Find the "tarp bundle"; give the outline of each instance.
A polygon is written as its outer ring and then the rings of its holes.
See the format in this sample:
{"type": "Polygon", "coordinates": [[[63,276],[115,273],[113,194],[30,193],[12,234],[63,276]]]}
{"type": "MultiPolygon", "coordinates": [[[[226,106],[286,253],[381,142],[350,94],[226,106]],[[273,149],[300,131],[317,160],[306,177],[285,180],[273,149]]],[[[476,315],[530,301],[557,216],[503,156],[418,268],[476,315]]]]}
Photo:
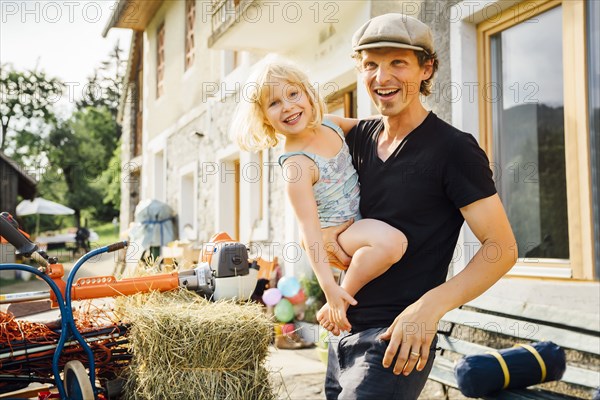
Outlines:
{"type": "Polygon", "coordinates": [[[240,305],[230,301],[209,302],[193,293],[183,290],[181,291],[133,296],[119,299],[126,320],[131,322],[129,337],[133,359],[126,388],[126,399],[179,399],[210,400],[219,399],[242,400],[275,400],[275,395],[265,363],[273,330],[272,322],[256,303],[240,305]]]}
{"type": "Polygon", "coordinates": [[[485,396],[503,389],[524,388],[528,386],[555,380],[560,380],[566,368],[566,363],[564,349],[553,343],[548,341],[535,343],[530,345],[518,345],[514,347],[484,354],[463,357],[457,364],[455,368],[455,374],[460,391],[466,396],[476,398],[485,396]]]}
{"type": "Polygon", "coordinates": [[[157,200],[151,199],[141,201],[136,207],[135,214],[135,223],[130,232],[131,241],[137,243],[144,249],[148,249],[152,246],[163,246],[175,239],[174,234],[173,221],[174,213],[170,206],[157,200]]]}

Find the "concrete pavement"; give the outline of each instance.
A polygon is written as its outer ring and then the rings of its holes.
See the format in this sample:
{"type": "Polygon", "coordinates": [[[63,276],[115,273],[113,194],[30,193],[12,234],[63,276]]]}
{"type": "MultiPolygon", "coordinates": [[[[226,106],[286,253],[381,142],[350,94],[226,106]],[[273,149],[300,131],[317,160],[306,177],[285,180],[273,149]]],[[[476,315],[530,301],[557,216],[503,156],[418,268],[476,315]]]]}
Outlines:
{"type": "Polygon", "coordinates": [[[324,390],[323,392],[326,367],[319,359],[315,348],[292,350],[284,350],[271,347],[267,362],[268,368],[272,371],[272,375],[276,385],[280,385],[278,399],[305,400],[320,400],[325,399],[324,390]]]}

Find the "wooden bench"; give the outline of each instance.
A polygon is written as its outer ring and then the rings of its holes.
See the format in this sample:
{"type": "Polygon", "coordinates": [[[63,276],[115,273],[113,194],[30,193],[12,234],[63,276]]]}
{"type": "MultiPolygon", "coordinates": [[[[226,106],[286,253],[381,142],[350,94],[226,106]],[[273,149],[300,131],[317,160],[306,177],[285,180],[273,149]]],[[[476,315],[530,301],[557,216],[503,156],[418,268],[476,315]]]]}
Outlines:
{"type": "Polygon", "coordinates": [[[527,343],[549,340],[565,349],[567,360],[567,368],[561,381],[539,385],[525,389],[501,391],[485,399],[547,399],[592,398],[592,394],[600,385],[600,319],[596,313],[573,317],[578,312],[574,311],[568,315],[560,311],[556,312],[550,307],[539,306],[530,307],[526,304],[514,301],[481,298],[444,315],[438,329],[438,352],[429,379],[443,384],[445,398],[450,400],[452,392],[449,388],[457,389],[458,385],[454,373],[455,362],[465,355],[480,354],[493,350],[510,347],[517,343],[527,343]]]}

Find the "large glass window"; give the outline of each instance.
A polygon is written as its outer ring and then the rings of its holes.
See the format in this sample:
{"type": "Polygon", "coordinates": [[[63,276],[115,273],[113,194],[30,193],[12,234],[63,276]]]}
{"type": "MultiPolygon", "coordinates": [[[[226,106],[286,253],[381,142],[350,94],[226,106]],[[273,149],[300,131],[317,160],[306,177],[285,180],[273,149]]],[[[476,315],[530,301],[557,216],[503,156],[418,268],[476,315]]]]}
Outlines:
{"type": "Polygon", "coordinates": [[[594,257],[598,252],[598,217],[598,86],[598,27],[597,6],[583,0],[530,0],[517,3],[497,14],[477,23],[478,73],[481,88],[479,102],[480,141],[493,163],[497,188],[507,212],[519,246],[519,260],[510,273],[518,275],[587,279],[595,278],[594,257]]]}
{"type": "Polygon", "coordinates": [[[490,39],[491,75],[490,102],[492,102],[493,155],[497,172],[496,176],[499,193],[505,206],[518,243],[520,258],[536,258],[569,259],[569,246],[565,165],[562,24],[562,7],[559,6],[493,35],[490,39]]]}

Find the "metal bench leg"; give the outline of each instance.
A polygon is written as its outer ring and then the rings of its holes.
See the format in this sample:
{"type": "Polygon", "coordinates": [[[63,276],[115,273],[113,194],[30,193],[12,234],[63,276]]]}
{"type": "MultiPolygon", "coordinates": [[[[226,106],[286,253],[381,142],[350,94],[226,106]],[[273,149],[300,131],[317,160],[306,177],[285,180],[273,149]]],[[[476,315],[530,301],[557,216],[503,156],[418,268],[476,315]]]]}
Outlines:
{"type": "Polygon", "coordinates": [[[442,385],[444,396],[444,400],[450,400],[449,397],[449,387],[445,385],[442,385]]]}

